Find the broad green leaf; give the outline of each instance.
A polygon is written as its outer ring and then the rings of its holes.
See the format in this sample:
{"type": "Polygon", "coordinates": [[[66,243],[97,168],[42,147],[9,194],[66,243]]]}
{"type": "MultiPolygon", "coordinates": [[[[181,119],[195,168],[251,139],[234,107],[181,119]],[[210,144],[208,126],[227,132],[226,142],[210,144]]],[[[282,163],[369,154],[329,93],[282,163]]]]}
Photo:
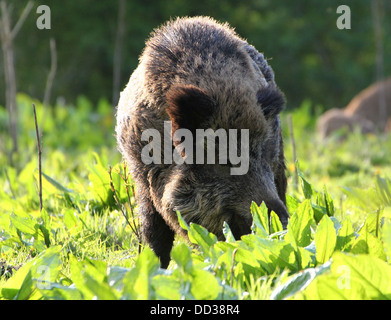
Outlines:
{"type": "Polygon", "coordinates": [[[17,295],[24,281],[27,277],[31,280],[31,270],[30,270],[33,264],[32,260],[22,266],[1,288],[1,296],[2,298],[11,300],[15,298],[17,295]]]}
{"type": "Polygon", "coordinates": [[[223,226],[223,233],[225,237],[226,241],[226,242],[230,243],[234,243],[236,239],[235,238],[228,224],[224,221],[223,226]]]}
{"type": "Polygon", "coordinates": [[[355,239],[355,236],[352,224],[349,218],[347,218],[342,221],[342,225],[340,229],[338,231],[337,237],[336,250],[345,251],[350,251],[350,249],[355,239]]]}
{"type": "Polygon", "coordinates": [[[39,255],[37,260],[34,264],[35,269],[33,269],[32,277],[38,281],[37,285],[44,284],[45,281],[50,282],[54,282],[56,281],[60,271],[62,262],[60,258],[60,253],[63,247],[59,246],[52,246],[46,250],[46,251],[39,255]]]}
{"type": "Polygon", "coordinates": [[[191,256],[191,251],[187,245],[183,243],[181,243],[173,248],[171,252],[171,258],[177,263],[180,268],[186,272],[191,272],[192,268],[193,268],[193,264],[191,256]]]}
{"type": "Polygon", "coordinates": [[[328,193],[325,185],[324,187],[324,201],[326,209],[327,215],[330,216],[334,216],[335,210],[333,201],[331,197],[328,193]]]}
{"type": "Polygon", "coordinates": [[[296,212],[297,209],[300,204],[300,203],[297,199],[293,197],[288,194],[286,196],[286,206],[288,210],[288,211],[291,215],[296,212]]]}
{"type": "Polygon", "coordinates": [[[130,269],[128,268],[113,266],[114,267],[109,267],[107,271],[107,281],[110,286],[115,288],[119,290],[120,286],[121,288],[123,287],[122,280],[126,273],[130,271],[130,269]]]}
{"type": "Polygon", "coordinates": [[[176,211],[177,216],[179,224],[182,228],[183,229],[189,232],[190,230],[190,228],[186,221],[185,221],[179,211],[176,211]]]}
{"type": "Polygon", "coordinates": [[[10,216],[11,223],[21,232],[27,234],[32,235],[36,234],[39,228],[39,227],[34,218],[30,217],[31,218],[25,218],[17,216],[10,216]]]}
{"type": "Polygon", "coordinates": [[[326,214],[322,219],[319,224],[315,235],[316,255],[316,261],[318,264],[322,264],[329,260],[335,249],[337,239],[336,232],[334,228],[334,224],[326,214]]]}
{"type": "Polygon", "coordinates": [[[7,299],[25,299],[32,298],[36,287],[41,288],[51,282],[55,282],[59,273],[61,265],[61,261],[59,257],[59,253],[62,247],[56,246],[50,248],[25,264],[7,281],[1,289],[1,296],[7,299]]]}
{"type": "Polygon", "coordinates": [[[315,255],[312,250],[311,245],[313,242],[309,245],[304,248],[298,246],[295,239],[293,237],[290,239],[290,243],[294,251],[296,268],[298,270],[302,270],[308,267],[315,259],[315,255]]]}
{"type": "Polygon", "coordinates": [[[235,255],[235,261],[238,262],[244,263],[252,267],[257,268],[261,268],[259,262],[252,251],[244,248],[238,248],[235,255]]]}
{"type": "Polygon", "coordinates": [[[28,300],[28,299],[32,300],[36,300],[40,298],[41,297],[38,291],[34,290],[36,289],[34,283],[33,278],[32,280],[31,270],[30,270],[24,279],[22,284],[17,294],[14,298],[14,300],[28,300]]]}
{"type": "Polygon", "coordinates": [[[80,291],[74,286],[64,286],[60,284],[56,283],[50,283],[48,288],[46,289],[39,289],[39,290],[41,294],[45,299],[54,300],[82,300],[83,297],[80,291]]]}
{"type": "Polygon", "coordinates": [[[383,227],[383,231],[382,238],[384,246],[385,252],[386,253],[388,257],[388,261],[390,262],[391,252],[391,220],[387,219],[385,219],[383,227]]]}
{"type": "Polygon", "coordinates": [[[191,293],[195,299],[200,300],[212,300],[217,298],[220,289],[219,284],[216,278],[211,273],[204,270],[196,270],[192,273],[191,286],[191,293]]]}
{"type": "Polygon", "coordinates": [[[283,231],[283,227],[281,222],[277,214],[273,211],[271,211],[270,224],[270,233],[272,234],[278,232],[283,231]]]}
{"type": "Polygon", "coordinates": [[[306,180],[304,176],[299,167],[298,161],[297,160],[296,166],[298,174],[301,180],[303,193],[306,199],[311,199],[313,192],[311,184],[306,180]]]}
{"type": "Polygon", "coordinates": [[[74,191],[65,187],[60,183],[43,172],[42,173],[43,177],[53,186],[58,190],[65,193],[74,193],[74,191]]]}
{"type": "Polygon", "coordinates": [[[153,251],[148,247],[146,247],[136,260],[136,266],[130,271],[125,275],[123,279],[124,285],[123,297],[127,299],[136,299],[147,300],[155,298],[155,294],[153,290],[152,283],[152,279],[159,267],[159,260],[153,251]]]}
{"type": "Polygon", "coordinates": [[[251,212],[253,216],[253,220],[252,231],[257,235],[263,238],[267,238],[270,234],[269,229],[269,221],[268,208],[267,208],[265,203],[263,202],[259,207],[255,202],[251,202],[251,212]]]}
{"type": "Polygon", "coordinates": [[[303,247],[308,246],[311,242],[311,225],[315,224],[313,217],[313,211],[310,200],[307,199],[302,203],[298,206],[296,213],[292,215],[289,221],[288,226],[288,232],[286,238],[287,241],[295,241],[298,246],[303,247]]]}
{"type": "Polygon", "coordinates": [[[373,212],[366,215],[365,221],[362,227],[358,233],[361,233],[361,230],[365,230],[365,231],[370,233],[375,236],[379,234],[380,225],[381,211],[379,208],[376,212],[373,212]]]}
{"type": "Polygon", "coordinates": [[[22,242],[26,245],[32,245],[40,252],[44,251],[49,244],[50,244],[49,239],[49,231],[44,228],[36,222],[35,218],[28,215],[25,217],[19,216],[10,216],[10,220],[12,224],[17,230],[17,234],[22,242]],[[29,240],[25,241],[22,234],[33,236],[29,240]]]}
{"type": "Polygon", "coordinates": [[[67,209],[64,214],[64,222],[67,229],[70,230],[75,227],[77,227],[79,220],[77,214],[77,213],[73,208],[71,209],[67,209]]]}
{"type": "Polygon", "coordinates": [[[193,223],[191,223],[190,227],[190,231],[188,234],[190,241],[195,244],[199,245],[205,256],[209,251],[210,247],[216,243],[217,241],[217,237],[213,234],[208,232],[208,230],[201,226],[197,224],[193,223]]]}
{"type": "Polygon", "coordinates": [[[326,273],[316,278],[297,298],[330,300],[339,299],[353,300],[384,299],[391,299],[391,266],[385,262],[372,256],[366,255],[362,255],[352,256],[337,252],[333,256],[330,273],[326,273]]]}
{"type": "Polygon", "coordinates": [[[377,238],[367,231],[365,230],[361,230],[362,232],[360,235],[354,242],[351,249],[351,252],[357,254],[369,254],[374,256],[380,259],[385,261],[386,260],[386,256],[383,245],[380,239],[377,238]]]}
{"type": "Polygon", "coordinates": [[[318,224],[325,214],[326,216],[327,214],[327,212],[325,207],[317,205],[318,204],[312,204],[312,206],[314,214],[314,219],[317,224],[318,224]]]}
{"type": "Polygon", "coordinates": [[[298,268],[294,253],[294,250],[292,246],[284,241],[263,239],[257,236],[253,235],[246,235],[242,237],[243,242],[252,249],[254,256],[259,262],[262,267],[267,273],[271,274],[278,268],[282,269],[287,268],[293,271],[297,271],[300,268],[298,268]]]}
{"type": "Polygon", "coordinates": [[[119,294],[115,289],[111,288],[107,282],[98,281],[94,276],[88,273],[83,274],[85,278],[84,280],[85,284],[94,295],[93,299],[106,300],[116,300],[119,298],[119,294]]]}
{"type": "Polygon", "coordinates": [[[330,269],[330,263],[326,263],[316,268],[310,268],[306,269],[301,272],[297,273],[292,276],[285,282],[281,285],[274,289],[271,295],[270,300],[279,300],[286,299],[303,290],[319,275],[330,269]]]}
{"type": "Polygon", "coordinates": [[[81,293],[83,295],[83,299],[90,300],[96,295],[87,284],[86,281],[88,275],[96,279],[97,282],[101,282],[105,281],[107,264],[102,261],[97,261],[86,259],[82,261],[78,261],[74,256],[70,256],[69,258],[71,274],[71,279],[76,287],[81,293]]]}
{"type": "Polygon", "coordinates": [[[161,300],[179,300],[181,297],[181,284],[180,280],[172,276],[166,275],[162,275],[158,274],[152,280],[153,291],[155,291],[156,299],[161,300]]]}
{"type": "Polygon", "coordinates": [[[293,249],[295,255],[297,268],[299,271],[301,268],[302,263],[301,258],[301,256],[299,250],[299,249],[296,238],[293,236],[289,236],[289,230],[293,230],[292,229],[291,225],[290,227],[291,221],[288,221],[288,231],[286,239],[291,245],[293,249]]]}
{"type": "Polygon", "coordinates": [[[376,177],[375,184],[377,193],[382,201],[382,205],[385,206],[391,206],[391,179],[385,178],[381,178],[378,174],[376,177]]]}
{"type": "Polygon", "coordinates": [[[203,258],[202,260],[205,264],[206,260],[207,262],[213,264],[217,269],[220,266],[224,265],[228,267],[231,266],[234,261],[232,260],[236,257],[233,254],[233,252],[237,246],[237,242],[234,241],[229,243],[220,241],[211,247],[209,251],[208,256],[204,257],[203,258]]]}

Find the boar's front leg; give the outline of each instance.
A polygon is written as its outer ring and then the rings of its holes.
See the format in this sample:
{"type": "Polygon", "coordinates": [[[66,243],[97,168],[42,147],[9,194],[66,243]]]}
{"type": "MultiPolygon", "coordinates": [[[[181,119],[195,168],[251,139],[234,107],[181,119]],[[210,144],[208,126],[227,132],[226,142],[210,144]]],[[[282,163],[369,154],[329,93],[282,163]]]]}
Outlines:
{"type": "Polygon", "coordinates": [[[170,260],[170,253],[173,245],[175,233],[171,229],[166,223],[160,214],[158,213],[150,200],[144,200],[143,204],[139,206],[140,210],[141,210],[140,215],[142,220],[141,223],[141,231],[145,240],[150,246],[151,248],[159,258],[161,267],[163,268],[167,268],[169,264],[170,260]]]}
{"type": "Polygon", "coordinates": [[[287,179],[285,172],[286,168],[284,155],[283,142],[281,130],[280,128],[279,137],[279,154],[276,169],[274,173],[274,178],[277,191],[279,197],[286,206],[286,204],[287,179]]]}

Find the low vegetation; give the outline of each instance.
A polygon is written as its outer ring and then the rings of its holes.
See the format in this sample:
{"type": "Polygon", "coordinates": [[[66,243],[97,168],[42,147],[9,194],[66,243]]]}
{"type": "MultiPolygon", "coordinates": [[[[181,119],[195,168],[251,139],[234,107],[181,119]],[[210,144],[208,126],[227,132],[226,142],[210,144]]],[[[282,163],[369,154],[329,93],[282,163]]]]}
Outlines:
{"type": "MultiPolygon", "coordinates": [[[[12,142],[5,134],[0,143],[0,299],[272,299],[391,299],[391,167],[390,163],[391,137],[363,136],[355,133],[342,140],[343,131],[322,143],[313,131],[318,108],[307,101],[291,113],[298,161],[294,161],[286,117],[288,112],[283,115],[283,121],[289,181],[287,204],[291,217],[287,230],[283,230],[277,215],[273,213],[269,221],[266,206],[253,203],[251,209],[254,219],[251,234],[235,240],[227,224],[224,228],[225,241],[219,241],[203,227],[195,224],[187,225],[177,212],[182,227],[188,230],[190,244],[178,236],[172,252],[172,260],[167,270],[160,269],[158,259],[148,247],[141,243],[132,181],[116,150],[111,106],[103,100],[94,108],[85,98],[79,98],[77,106],[59,105],[46,111],[38,101],[33,101],[27,96],[19,95],[18,100],[21,120],[20,131],[20,153],[10,166],[7,151],[12,142]],[[32,104],[36,104],[42,134],[43,208],[41,212],[38,191],[38,160],[32,104]]],[[[7,123],[6,113],[0,109],[0,127],[5,128],[7,123]]]]}

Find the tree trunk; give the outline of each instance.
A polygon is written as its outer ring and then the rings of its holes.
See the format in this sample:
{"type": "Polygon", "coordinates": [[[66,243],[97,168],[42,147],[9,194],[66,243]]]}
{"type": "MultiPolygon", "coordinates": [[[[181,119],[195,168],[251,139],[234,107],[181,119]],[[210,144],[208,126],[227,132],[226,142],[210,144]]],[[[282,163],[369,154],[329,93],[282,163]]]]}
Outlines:
{"type": "Polygon", "coordinates": [[[13,145],[10,155],[11,163],[13,158],[13,154],[18,152],[18,137],[17,133],[18,129],[18,113],[16,99],[17,89],[14,56],[14,52],[13,41],[23,24],[33,6],[33,2],[29,0],[22,13],[13,29],[11,27],[11,20],[10,13],[5,0],[0,1],[1,14],[0,19],[0,37],[2,45],[3,54],[6,94],[6,107],[9,117],[9,127],[13,145]]]}
{"type": "Polygon", "coordinates": [[[387,105],[385,92],[384,81],[384,61],[383,54],[384,52],[383,43],[382,22],[384,14],[384,4],[382,0],[372,0],[371,4],[372,10],[372,15],[374,27],[374,31],[376,48],[376,79],[380,84],[380,88],[379,92],[378,101],[379,119],[381,123],[377,124],[382,128],[385,128],[387,120],[387,105]]]}
{"type": "Polygon", "coordinates": [[[43,101],[44,108],[46,109],[49,104],[50,104],[50,100],[52,88],[57,69],[57,58],[56,43],[54,38],[51,38],[50,41],[51,64],[50,70],[48,75],[46,84],[45,89],[43,101]]]}
{"type": "Polygon", "coordinates": [[[10,156],[12,160],[12,154],[18,152],[17,122],[18,116],[16,101],[16,79],[14,61],[14,54],[12,34],[10,25],[11,25],[10,19],[7,7],[5,1],[1,1],[1,9],[2,13],[1,20],[1,38],[4,62],[5,83],[6,87],[6,107],[9,117],[9,126],[11,138],[12,138],[13,146],[10,156]]]}
{"type": "Polygon", "coordinates": [[[112,102],[113,106],[117,105],[119,98],[120,84],[121,76],[120,78],[121,72],[122,52],[124,35],[125,33],[125,17],[126,5],[125,7],[126,1],[124,0],[119,0],[118,7],[118,21],[116,38],[115,43],[113,65],[113,98],[112,102]]]}

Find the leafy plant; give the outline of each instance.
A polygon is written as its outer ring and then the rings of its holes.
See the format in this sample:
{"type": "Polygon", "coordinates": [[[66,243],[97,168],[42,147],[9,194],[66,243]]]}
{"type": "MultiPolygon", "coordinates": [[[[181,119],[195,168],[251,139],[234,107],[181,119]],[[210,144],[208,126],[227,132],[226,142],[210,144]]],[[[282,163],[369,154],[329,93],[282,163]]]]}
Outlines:
{"type": "MultiPolygon", "coordinates": [[[[63,122],[49,116],[43,127],[43,211],[39,210],[37,161],[35,155],[34,127],[23,117],[31,136],[20,141],[26,145],[26,154],[20,157],[21,168],[8,166],[4,156],[0,157],[3,164],[0,176],[0,299],[243,299],[391,299],[390,267],[391,245],[391,180],[385,176],[389,169],[386,165],[376,169],[360,167],[360,173],[347,172],[341,176],[327,176],[327,165],[336,166],[330,159],[329,151],[349,162],[355,162],[350,145],[331,142],[327,154],[321,147],[315,152],[307,131],[298,124],[296,138],[304,140],[299,146],[300,168],[298,162],[287,164],[293,174],[295,164],[298,170],[300,188],[296,190],[289,186],[286,203],[290,216],[287,230],[283,230],[280,220],[274,212],[269,213],[265,204],[250,204],[253,217],[252,233],[236,240],[227,223],[223,227],[224,241],[218,241],[216,236],[200,225],[186,223],[178,212],[179,223],[187,231],[190,242],[178,237],[171,254],[172,262],[167,270],[160,269],[158,259],[152,251],[140,242],[138,211],[132,179],[125,167],[108,147],[84,150],[90,134],[85,135],[73,149],[66,146],[69,141],[76,141],[81,129],[72,131],[74,123],[68,122],[65,111],[60,107],[55,111],[63,122]],[[65,136],[65,145],[60,147],[54,138],[47,136],[49,126],[58,126],[58,133],[65,136]],[[321,158],[324,168],[318,164],[321,158]]],[[[373,146],[365,145],[371,140],[353,135],[352,139],[364,149],[377,152],[389,144],[389,140],[378,140],[373,146]]],[[[92,116],[91,106],[82,99],[81,120],[77,120],[71,108],[69,112],[74,121],[83,121],[92,116]]],[[[314,120],[308,115],[303,121],[303,126],[314,120]]],[[[298,111],[296,117],[308,109],[308,102],[306,107],[298,111]]],[[[28,102],[28,97],[22,97],[22,103],[28,102]]],[[[42,107],[37,103],[38,115],[42,107]]],[[[22,117],[29,116],[24,110],[22,117]]],[[[287,143],[287,158],[290,152],[287,143]]],[[[87,132],[94,132],[90,126],[87,132]]]]}

